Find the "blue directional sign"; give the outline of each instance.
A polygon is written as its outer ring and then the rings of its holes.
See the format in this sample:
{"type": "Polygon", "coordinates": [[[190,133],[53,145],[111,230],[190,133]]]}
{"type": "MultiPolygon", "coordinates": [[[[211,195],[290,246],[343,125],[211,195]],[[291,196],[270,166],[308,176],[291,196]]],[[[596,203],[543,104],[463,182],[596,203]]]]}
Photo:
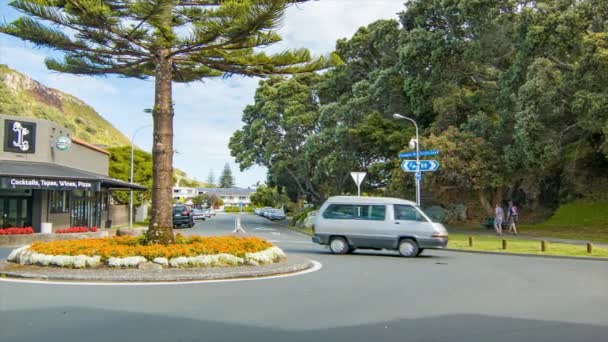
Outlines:
{"type": "MultiPolygon", "coordinates": [[[[439,150],[434,149],[432,150],[424,150],[419,152],[420,157],[431,156],[439,155],[439,150]]],[[[416,156],[416,152],[402,152],[404,153],[400,153],[399,156],[401,158],[415,158],[416,156]]]]}
{"type": "Polygon", "coordinates": [[[418,181],[422,180],[422,172],[416,172],[415,175],[416,180],[418,181]]]}
{"type": "Polygon", "coordinates": [[[430,171],[437,171],[440,165],[436,160],[420,160],[420,165],[419,169],[418,169],[416,160],[405,160],[401,163],[401,167],[404,171],[408,172],[425,171],[423,172],[430,171]]]}

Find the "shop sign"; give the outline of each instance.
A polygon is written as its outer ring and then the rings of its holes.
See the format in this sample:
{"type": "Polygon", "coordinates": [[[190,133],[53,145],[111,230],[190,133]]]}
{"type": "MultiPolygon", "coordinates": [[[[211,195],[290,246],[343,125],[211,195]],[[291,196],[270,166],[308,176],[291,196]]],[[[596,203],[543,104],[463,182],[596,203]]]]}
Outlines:
{"type": "Polygon", "coordinates": [[[12,120],[4,120],[4,152],[23,153],[35,153],[36,123],[12,120]]]}
{"type": "Polygon", "coordinates": [[[30,189],[53,190],[76,190],[99,191],[100,187],[100,183],[96,181],[70,180],[35,178],[7,177],[2,177],[0,180],[0,188],[9,189],[30,189]]]}
{"type": "Polygon", "coordinates": [[[63,151],[64,151],[68,150],[71,146],[72,142],[69,136],[59,136],[56,140],[55,142],[55,146],[58,150],[63,151]]]}

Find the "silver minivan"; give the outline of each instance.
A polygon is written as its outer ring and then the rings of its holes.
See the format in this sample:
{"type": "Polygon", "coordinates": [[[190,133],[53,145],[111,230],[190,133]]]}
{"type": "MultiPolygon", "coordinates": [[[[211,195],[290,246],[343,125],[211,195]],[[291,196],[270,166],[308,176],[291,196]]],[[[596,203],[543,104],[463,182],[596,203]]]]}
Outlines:
{"type": "Polygon", "coordinates": [[[323,245],[328,245],[331,251],[336,254],[346,254],[358,249],[377,249],[397,250],[403,257],[414,257],[418,255],[425,249],[438,249],[447,247],[448,237],[448,232],[442,224],[433,222],[415,203],[403,199],[375,197],[336,196],[328,199],[321,207],[313,225],[313,242],[323,245]]]}

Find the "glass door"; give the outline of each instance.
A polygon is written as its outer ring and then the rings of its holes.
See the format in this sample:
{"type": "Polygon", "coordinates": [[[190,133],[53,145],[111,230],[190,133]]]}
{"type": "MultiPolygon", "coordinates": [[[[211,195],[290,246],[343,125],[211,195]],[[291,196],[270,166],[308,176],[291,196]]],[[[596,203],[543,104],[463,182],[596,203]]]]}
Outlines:
{"type": "Polygon", "coordinates": [[[17,227],[29,227],[32,225],[31,216],[31,198],[17,197],[0,197],[0,228],[17,227]]]}

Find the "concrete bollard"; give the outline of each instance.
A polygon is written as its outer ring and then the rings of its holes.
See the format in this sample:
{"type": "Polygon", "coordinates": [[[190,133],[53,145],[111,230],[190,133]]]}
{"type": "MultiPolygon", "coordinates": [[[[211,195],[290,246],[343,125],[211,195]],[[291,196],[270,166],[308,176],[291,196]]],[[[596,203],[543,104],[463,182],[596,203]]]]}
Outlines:
{"type": "Polygon", "coordinates": [[[587,246],[587,252],[588,254],[592,254],[593,250],[593,246],[592,243],[587,243],[586,248],[587,246]]]}
{"type": "Polygon", "coordinates": [[[502,248],[503,250],[507,250],[508,245],[507,240],[504,240],[503,238],[502,243],[502,248]]]}
{"type": "Polygon", "coordinates": [[[547,241],[543,240],[541,240],[541,251],[543,252],[547,251],[547,241]]]}
{"type": "Polygon", "coordinates": [[[469,247],[473,247],[473,238],[474,237],[470,236],[469,235],[468,240],[469,247]]]}

